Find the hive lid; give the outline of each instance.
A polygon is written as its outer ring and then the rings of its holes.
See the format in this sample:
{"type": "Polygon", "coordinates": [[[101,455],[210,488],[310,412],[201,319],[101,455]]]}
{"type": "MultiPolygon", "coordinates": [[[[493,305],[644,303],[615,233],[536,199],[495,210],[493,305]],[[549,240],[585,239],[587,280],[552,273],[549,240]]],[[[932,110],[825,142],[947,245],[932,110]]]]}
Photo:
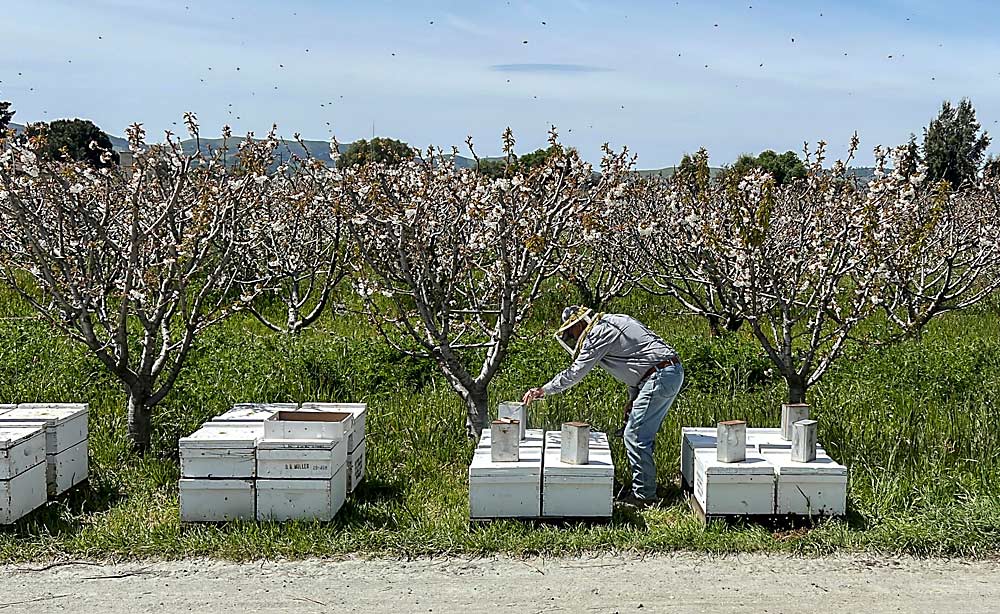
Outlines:
{"type": "Polygon", "coordinates": [[[696,463],[699,468],[703,468],[708,475],[774,475],[776,469],[764,456],[748,449],[745,461],[730,463],[721,462],[717,458],[717,450],[713,448],[703,448],[695,451],[696,463]]]}
{"type": "Polygon", "coordinates": [[[321,439],[268,439],[264,438],[257,442],[257,448],[261,450],[284,450],[288,449],[299,450],[333,450],[343,440],[321,439]]]}
{"type": "Polygon", "coordinates": [[[44,426],[37,424],[33,425],[0,425],[0,450],[7,450],[38,436],[44,436],[44,426]]]}
{"type": "Polygon", "coordinates": [[[367,410],[367,403],[335,403],[313,402],[306,402],[301,404],[300,411],[307,411],[345,412],[358,416],[365,414],[367,410]]]}
{"type": "Polygon", "coordinates": [[[234,405],[231,409],[213,418],[211,422],[228,422],[232,421],[253,422],[262,421],[267,419],[283,409],[276,406],[277,404],[251,404],[247,403],[234,405]]]}
{"type": "Polygon", "coordinates": [[[776,467],[779,474],[783,476],[847,476],[848,472],[846,467],[836,462],[824,452],[817,450],[817,456],[815,460],[805,463],[791,461],[790,451],[774,450],[765,452],[763,456],[776,467]]]}
{"type": "MultiPolygon", "coordinates": [[[[609,441],[606,432],[591,431],[589,435],[589,448],[593,451],[596,449],[610,449],[609,441]]],[[[561,431],[546,431],[545,436],[545,442],[546,448],[553,447],[561,447],[561,431]]]]}
{"type": "Polygon", "coordinates": [[[41,403],[24,403],[0,415],[0,422],[43,422],[47,425],[53,425],[58,426],[88,413],[89,405],[85,403],[49,404],[41,403]]]}
{"type": "Polygon", "coordinates": [[[179,446],[183,448],[253,448],[264,435],[263,423],[236,423],[232,424],[218,423],[207,423],[192,434],[179,440],[179,446]]]}
{"type": "Polygon", "coordinates": [[[16,404],[0,404],[0,416],[4,415],[3,414],[16,408],[16,404]]]}
{"type": "Polygon", "coordinates": [[[470,477],[501,477],[506,478],[531,477],[538,478],[542,465],[542,447],[521,447],[519,453],[521,459],[517,462],[493,462],[489,450],[477,450],[470,465],[470,477]]]}
{"type": "Polygon", "coordinates": [[[545,476],[586,477],[611,477],[614,473],[614,466],[610,449],[596,448],[592,445],[589,451],[589,462],[585,465],[578,465],[561,462],[561,445],[547,446],[545,450],[544,470],[545,476]]]}

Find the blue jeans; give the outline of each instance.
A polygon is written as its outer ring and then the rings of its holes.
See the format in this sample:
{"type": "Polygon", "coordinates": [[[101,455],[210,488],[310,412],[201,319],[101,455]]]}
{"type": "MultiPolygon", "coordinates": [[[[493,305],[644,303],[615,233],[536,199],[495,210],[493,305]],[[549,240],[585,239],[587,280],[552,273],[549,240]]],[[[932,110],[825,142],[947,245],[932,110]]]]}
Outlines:
{"type": "Polygon", "coordinates": [[[668,410],[677,396],[684,380],[684,371],[682,365],[678,364],[658,370],[644,382],[633,403],[624,432],[624,441],[627,455],[632,471],[632,486],[634,495],[641,499],[656,499],[656,469],[654,460],[655,438],[668,410]]]}

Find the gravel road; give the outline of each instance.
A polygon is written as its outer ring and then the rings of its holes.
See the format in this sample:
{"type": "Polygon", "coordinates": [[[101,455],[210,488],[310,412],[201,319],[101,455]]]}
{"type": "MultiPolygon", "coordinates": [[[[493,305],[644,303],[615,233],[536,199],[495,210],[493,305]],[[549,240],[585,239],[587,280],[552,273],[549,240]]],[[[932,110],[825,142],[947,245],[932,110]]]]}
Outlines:
{"type": "Polygon", "coordinates": [[[410,561],[350,559],[338,561],[262,562],[241,564],[197,559],[171,562],[91,563],[85,562],[0,566],[0,612],[70,612],[81,614],[205,612],[213,614],[340,612],[444,612],[483,613],[512,612],[539,614],[554,612],[703,612],[710,613],[909,612],[970,613],[1000,611],[1000,563],[860,557],[808,559],[757,555],[720,557],[682,554],[639,559],[602,556],[591,558],[473,559],[445,558],[410,561]]]}

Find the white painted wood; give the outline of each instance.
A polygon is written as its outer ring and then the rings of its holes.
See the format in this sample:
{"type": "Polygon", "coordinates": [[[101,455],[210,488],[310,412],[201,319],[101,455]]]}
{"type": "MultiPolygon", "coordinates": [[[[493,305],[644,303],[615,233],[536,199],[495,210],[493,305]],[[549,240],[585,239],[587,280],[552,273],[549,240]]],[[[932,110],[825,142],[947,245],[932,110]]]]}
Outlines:
{"type": "Polygon", "coordinates": [[[846,514],[848,471],[846,467],[836,462],[824,452],[819,451],[815,460],[807,463],[794,462],[789,451],[774,449],[764,453],[765,458],[776,468],[777,478],[776,503],[776,513],[786,515],[821,516],[841,516],[846,514]]]}
{"type": "Polygon", "coordinates": [[[726,463],[742,462],[746,457],[747,443],[747,431],[746,422],[741,420],[721,421],[717,427],[717,460],[726,463]]]}
{"type": "Polygon", "coordinates": [[[47,500],[46,469],[46,464],[41,462],[12,478],[7,480],[0,480],[0,524],[12,524],[29,513],[45,504],[47,500]]]}
{"type": "Polygon", "coordinates": [[[295,520],[313,520],[328,521],[332,519],[345,503],[347,488],[347,474],[345,466],[330,479],[259,479],[256,483],[257,500],[256,507],[257,519],[278,521],[295,520]]]}
{"type": "Polygon", "coordinates": [[[16,408],[16,404],[0,404],[0,416],[16,408]]]}
{"type": "Polygon", "coordinates": [[[514,518],[538,518],[541,514],[541,480],[543,447],[524,445],[519,452],[520,460],[515,463],[493,463],[489,451],[477,450],[470,465],[469,473],[470,495],[470,518],[475,519],[514,518]]]}
{"type": "Polygon", "coordinates": [[[46,448],[48,454],[57,454],[70,448],[87,439],[89,404],[74,403],[60,404],[26,403],[19,405],[14,409],[0,415],[0,423],[44,424],[46,431],[46,448]]]}
{"type": "MultiPolygon", "coordinates": [[[[545,439],[545,431],[541,429],[527,429],[525,439],[520,442],[520,447],[532,447],[543,448],[545,439]]],[[[483,431],[476,449],[478,450],[489,452],[492,440],[490,430],[488,429],[483,431]]]]}
{"type": "Polygon", "coordinates": [[[565,464],[584,465],[589,464],[590,425],[582,422],[570,422],[562,424],[561,430],[560,453],[560,462],[565,464]]]}
{"type": "Polygon", "coordinates": [[[365,440],[361,440],[360,444],[351,452],[347,455],[347,464],[348,492],[353,493],[364,479],[366,472],[366,444],[365,440]]]}
{"type": "Polygon", "coordinates": [[[704,512],[709,515],[767,515],[775,513],[775,485],[776,475],[774,466],[761,455],[749,450],[744,461],[737,463],[724,463],[717,460],[715,449],[703,448],[695,450],[694,495],[704,512]]]}
{"type": "Polygon", "coordinates": [[[809,418],[809,405],[805,404],[782,404],[781,429],[782,438],[787,441],[791,441],[793,436],[793,425],[800,420],[805,420],[809,418]]]}
{"type": "MultiPolygon", "coordinates": [[[[593,450],[597,449],[610,450],[610,443],[607,434],[603,432],[595,431],[591,430],[589,436],[589,449],[593,450]]],[[[544,437],[546,449],[553,446],[560,447],[562,439],[562,430],[556,431],[546,431],[544,437]]]]}
{"type": "Polygon", "coordinates": [[[46,439],[44,426],[39,424],[32,424],[21,426],[0,424],[0,480],[8,480],[21,474],[40,463],[45,463],[46,439]]]}
{"type": "Polygon", "coordinates": [[[526,439],[526,435],[528,428],[527,406],[523,402],[509,401],[498,404],[498,419],[505,419],[518,420],[520,427],[520,438],[522,441],[526,439]]]}
{"type": "Polygon", "coordinates": [[[610,448],[603,445],[606,440],[603,433],[591,432],[586,441],[594,443],[588,450],[589,463],[585,464],[565,463],[562,458],[562,431],[551,431],[546,434],[546,446],[544,452],[542,498],[542,516],[547,517],[589,517],[606,518],[612,515],[614,468],[610,448]]]}
{"type": "Polygon", "coordinates": [[[345,466],[347,460],[346,443],[342,440],[306,440],[270,439],[266,438],[257,443],[256,459],[257,464],[256,475],[258,479],[330,479],[345,466]]]}
{"type": "Polygon", "coordinates": [[[269,439],[320,439],[347,440],[353,425],[353,415],[349,412],[332,412],[308,410],[306,411],[281,411],[263,422],[265,437],[269,439]]]}
{"type": "Polygon", "coordinates": [[[795,462],[806,463],[815,460],[817,452],[818,422],[814,420],[800,420],[793,425],[793,433],[791,453],[791,459],[795,462]]]}
{"type": "Polygon", "coordinates": [[[235,405],[230,409],[223,413],[211,419],[209,423],[256,422],[261,422],[270,418],[279,411],[290,409],[295,410],[295,404],[262,404],[245,403],[235,405]],[[282,407],[288,405],[291,407],[282,407]]]}
{"type": "MultiPolygon", "coordinates": [[[[694,450],[707,448],[716,449],[718,440],[717,427],[682,427],[681,432],[682,439],[681,446],[681,470],[685,484],[689,487],[693,486],[694,480],[694,450]]],[[[766,428],[756,427],[746,429],[747,447],[748,451],[759,451],[760,446],[780,446],[789,449],[791,444],[782,439],[780,428],[766,428]]]]}
{"type": "Polygon", "coordinates": [[[47,479],[49,496],[58,496],[70,490],[87,479],[89,475],[88,440],[84,440],[75,446],[54,455],[47,455],[47,479]]]}
{"type": "Polygon", "coordinates": [[[207,423],[194,433],[179,440],[179,448],[182,476],[186,478],[253,478],[256,474],[256,445],[264,436],[264,423],[233,423],[227,424],[207,423]]]}
{"type": "Polygon", "coordinates": [[[328,403],[309,402],[301,404],[301,411],[319,411],[342,412],[351,413],[353,418],[350,431],[348,434],[348,450],[351,451],[357,448],[366,437],[366,419],[368,407],[366,403],[328,403]]]}
{"type": "Polygon", "coordinates": [[[240,519],[247,520],[255,520],[255,493],[253,480],[229,479],[185,479],[179,481],[180,509],[180,519],[184,522],[220,522],[240,519]]]}
{"type": "Polygon", "coordinates": [[[515,421],[502,421],[498,420],[491,423],[491,443],[490,452],[492,462],[518,462],[520,445],[520,424],[515,421]]]}

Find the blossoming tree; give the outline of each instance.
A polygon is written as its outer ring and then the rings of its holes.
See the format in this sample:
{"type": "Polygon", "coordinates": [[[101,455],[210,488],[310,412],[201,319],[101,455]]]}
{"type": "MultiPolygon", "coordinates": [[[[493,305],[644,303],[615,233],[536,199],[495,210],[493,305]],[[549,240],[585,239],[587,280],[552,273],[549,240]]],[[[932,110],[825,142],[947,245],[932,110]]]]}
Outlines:
{"type": "MultiPolygon", "coordinates": [[[[162,145],[146,145],[142,127],[134,124],[127,132],[135,162],[129,173],[81,164],[44,161],[37,155],[42,143],[28,138],[10,142],[0,158],[0,273],[8,285],[51,324],[88,348],[127,390],[128,431],[135,448],[142,453],[150,448],[152,409],[165,398],[180,373],[197,334],[253,297],[233,295],[237,258],[250,233],[266,181],[264,173],[273,156],[273,142],[244,141],[235,170],[224,163],[225,146],[213,154],[187,153],[171,134],[162,145]]],[[[190,113],[185,120],[192,138],[198,139],[197,121],[190,113]]]]}
{"type": "MultiPolygon", "coordinates": [[[[337,172],[312,156],[302,157],[290,156],[290,161],[281,164],[267,176],[265,194],[254,229],[255,240],[251,241],[240,264],[240,284],[254,292],[261,293],[260,299],[246,306],[246,310],[272,331],[295,334],[316,322],[327,306],[334,291],[349,272],[345,259],[346,244],[343,217],[337,209],[331,190],[337,180],[337,172]],[[268,308],[275,297],[283,307],[282,317],[274,316],[268,308]]],[[[309,151],[296,134],[303,151],[309,151]]]]}
{"type": "MultiPolygon", "coordinates": [[[[395,166],[372,164],[343,171],[343,197],[354,212],[350,228],[359,249],[358,284],[370,317],[386,339],[404,351],[432,358],[466,406],[469,434],[479,435],[487,421],[488,387],[506,356],[510,344],[546,280],[557,274],[566,262],[568,248],[581,239],[585,216],[615,188],[632,163],[628,153],[605,151],[599,179],[594,180],[592,167],[570,149],[561,148],[537,168],[515,170],[494,180],[478,172],[456,169],[439,151],[395,166]]],[[[513,156],[514,140],[509,129],[504,134],[504,152],[513,156]]],[[[552,145],[558,144],[554,130],[550,137],[552,145]]]]}

